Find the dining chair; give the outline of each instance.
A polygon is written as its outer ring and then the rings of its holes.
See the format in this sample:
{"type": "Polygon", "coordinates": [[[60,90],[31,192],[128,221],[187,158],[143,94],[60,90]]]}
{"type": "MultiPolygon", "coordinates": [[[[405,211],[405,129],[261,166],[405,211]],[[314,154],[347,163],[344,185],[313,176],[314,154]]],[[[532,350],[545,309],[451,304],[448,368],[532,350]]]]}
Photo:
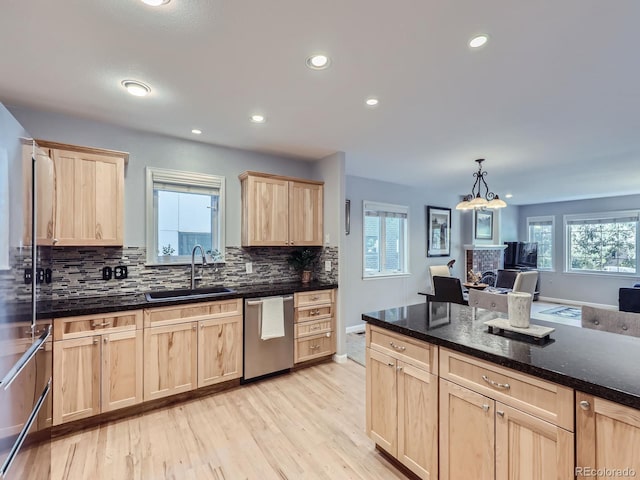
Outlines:
{"type": "Polygon", "coordinates": [[[430,299],[437,302],[447,302],[468,305],[468,301],[464,299],[461,282],[459,278],[455,277],[435,276],[433,278],[434,294],[430,299]]]}
{"type": "Polygon", "coordinates": [[[451,275],[448,265],[435,265],[429,266],[429,270],[431,285],[432,293],[435,292],[434,282],[433,279],[435,276],[450,277],[451,275]]]}
{"type": "Polygon", "coordinates": [[[538,271],[526,271],[522,272],[519,272],[516,277],[512,288],[513,292],[519,292],[528,293],[534,295],[538,278],[538,271]]]}
{"type": "Polygon", "coordinates": [[[507,295],[504,294],[487,292],[476,289],[470,289],[468,302],[469,306],[499,312],[508,313],[508,308],[507,295]]]}
{"type": "Polygon", "coordinates": [[[640,314],[586,306],[582,306],[582,313],[581,317],[582,327],[631,336],[640,337],[640,314]]]}

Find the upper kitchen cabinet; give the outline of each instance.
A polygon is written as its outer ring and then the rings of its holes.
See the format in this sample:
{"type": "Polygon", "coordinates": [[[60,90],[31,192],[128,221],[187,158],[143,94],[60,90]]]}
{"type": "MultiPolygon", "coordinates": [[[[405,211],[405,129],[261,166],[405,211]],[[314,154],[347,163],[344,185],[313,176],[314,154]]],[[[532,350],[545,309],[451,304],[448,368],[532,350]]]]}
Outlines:
{"type": "Polygon", "coordinates": [[[242,187],[242,246],[321,246],[323,242],[323,182],[286,177],[254,172],[245,172],[239,176],[242,187]]]}
{"type": "MultiPolygon", "coordinates": [[[[36,140],[39,147],[36,151],[36,201],[38,205],[38,214],[36,222],[37,243],[43,245],[68,246],[123,246],[124,190],[124,165],[128,157],[127,153],[108,150],[62,144],[40,140],[36,140]]],[[[31,160],[33,150],[29,147],[24,148],[25,165],[31,160]]]]}

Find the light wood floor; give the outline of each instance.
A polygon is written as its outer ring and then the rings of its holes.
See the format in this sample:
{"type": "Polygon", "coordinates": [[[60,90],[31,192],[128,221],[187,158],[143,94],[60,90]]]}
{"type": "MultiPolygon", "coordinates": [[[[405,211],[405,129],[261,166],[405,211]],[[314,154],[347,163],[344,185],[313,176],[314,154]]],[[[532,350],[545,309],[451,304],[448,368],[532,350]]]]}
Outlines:
{"type": "Polygon", "coordinates": [[[365,433],[365,368],[349,360],[346,364],[327,363],[136,417],[113,423],[88,431],[55,440],[51,446],[52,466],[52,479],[88,480],[171,479],[181,480],[198,479],[260,479],[403,479],[407,478],[378,453],[365,433]]]}

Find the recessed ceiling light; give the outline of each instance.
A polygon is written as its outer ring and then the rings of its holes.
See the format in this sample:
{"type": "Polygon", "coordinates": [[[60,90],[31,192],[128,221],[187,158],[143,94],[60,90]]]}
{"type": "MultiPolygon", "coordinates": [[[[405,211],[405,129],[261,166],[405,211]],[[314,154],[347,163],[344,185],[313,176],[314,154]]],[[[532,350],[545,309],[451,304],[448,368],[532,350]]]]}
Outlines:
{"type": "Polygon", "coordinates": [[[192,129],[192,131],[190,131],[194,134],[199,135],[203,132],[199,129],[192,129]]]}
{"type": "Polygon", "coordinates": [[[323,54],[317,54],[311,56],[306,59],[306,65],[310,68],[316,70],[320,70],[324,69],[328,67],[330,63],[329,57],[323,54]]]}
{"type": "Polygon", "coordinates": [[[160,6],[166,4],[170,2],[170,0],[142,0],[142,2],[150,6],[160,6]]]}
{"type": "Polygon", "coordinates": [[[481,47],[487,43],[488,39],[488,35],[484,34],[483,34],[473,37],[469,42],[469,46],[472,48],[477,48],[481,47]]]}
{"type": "Polygon", "coordinates": [[[372,106],[370,107],[377,106],[379,102],[379,101],[377,98],[371,97],[365,101],[365,102],[367,106],[372,106]]]}
{"type": "Polygon", "coordinates": [[[513,196],[513,195],[509,193],[505,195],[505,198],[512,198],[513,196]]]}
{"type": "Polygon", "coordinates": [[[122,86],[127,89],[128,92],[133,95],[142,97],[148,95],[151,91],[150,87],[141,82],[133,80],[123,80],[121,83],[122,86]]]}
{"type": "Polygon", "coordinates": [[[259,114],[255,114],[250,117],[250,121],[254,123],[264,123],[266,120],[264,116],[259,114]]]}

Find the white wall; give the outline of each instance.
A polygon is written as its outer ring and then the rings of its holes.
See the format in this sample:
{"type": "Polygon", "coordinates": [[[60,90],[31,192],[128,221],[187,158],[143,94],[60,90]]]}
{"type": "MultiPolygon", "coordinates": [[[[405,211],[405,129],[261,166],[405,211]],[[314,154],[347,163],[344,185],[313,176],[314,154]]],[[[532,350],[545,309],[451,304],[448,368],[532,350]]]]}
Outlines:
{"type": "MultiPolygon", "coordinates": [[[[313,178],[313,163],[242,150],[228,148],[138,131],[100,122],[24,107],[8,106],[9,110],[35,138],[73,144],[125,151],[130,153],[129,162],[125,172],[125,246],[145,246],[145,182],[144,167],[149,166],[226,176],[226,246],[240,246],[241,212],[241,200],[239,174],[248,170],[306,178],[313,178]]],[[[332,185],[324,187],[331,189],[332,185]]]]}
{"type": "Polygon", "coordinates": [[[568,273],[564,272],[565,268],[563,214],[582,214],[624,210],[640,209],[640,195],[625,196],[561,202],[520,206],[518,241],[526,241],[528,236],[526,222],[527,217],[555,215],[554,258],[554,272],[540,272],[540,295],[547,298],[564,299],[582,302],[612,305],[618,306],[618,288],[631,286],[640,280],[638,275],[632,277],[617,275],[568,273]]]}
{"type": "Polygon", "coordinates": [[[361,315],[364,313],[392,307],[425,302],[425,297],[417,294],[429,288],[428,266],[445,264],[451,259],[457,259],[452,275],[461,277],[464,270],[464,252],[461,240],[462,236],[459,211],[454,210],[458,200],[458,195],[432,189],[420,189],[358,177],[346,176],[346,198],[351,201],[351,234],[345,237],[344,254],[344,275],[340,278],[343,287],[345,327],[362,324],[361,315]],[[410,276],[397,278],[362,279],[363,245],[362,227],[363,217],[363,200],[375,201],[409,206],[409,264],[410,276]],[[427,244],[426,205],[452,208],[451,257],[426,257],[427,244]]]}

